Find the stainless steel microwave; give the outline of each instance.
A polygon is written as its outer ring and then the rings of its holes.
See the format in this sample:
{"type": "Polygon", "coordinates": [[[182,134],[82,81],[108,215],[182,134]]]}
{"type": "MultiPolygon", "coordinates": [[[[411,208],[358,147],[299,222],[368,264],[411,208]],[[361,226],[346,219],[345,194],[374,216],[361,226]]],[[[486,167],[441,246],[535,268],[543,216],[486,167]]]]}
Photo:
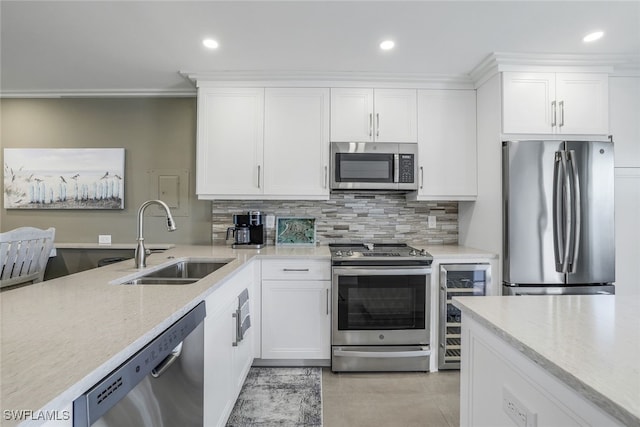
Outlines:
{"type": "Polygon", "coordinates": [[[401,190],[406,191],[417,190],[417,171],[418,165],[417,158],[418,148],[416,143],[382,143],[360,142],[331,142],[331,190],[401,190]]]}

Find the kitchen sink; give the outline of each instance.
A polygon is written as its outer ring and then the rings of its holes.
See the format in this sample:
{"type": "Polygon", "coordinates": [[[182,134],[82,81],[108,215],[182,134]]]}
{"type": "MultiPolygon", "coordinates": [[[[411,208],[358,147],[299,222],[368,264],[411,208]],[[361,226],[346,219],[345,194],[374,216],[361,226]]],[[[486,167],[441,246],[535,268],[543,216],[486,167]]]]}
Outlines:
{"type": "Polygon", "coordinates": [[[156,271],[146,274],[141,277],[150,278],[173,278],[196,279],[200,279],[208,275],[226,265],[229,262],[209,261],[181,261],[156,271]]]}
{"type": "Polygon", "coordinates": [[[177,262],[160,269],[140,276],[121,283],[123,285],[184,285],[193,283],[201,279],[228,264],[232,259],[226,260],[205,261],[201,260],[185,260],[177,262]]]}
{"type": "Polygon", "coordinates": [[[199,280],[199,279],[168,278],[158,278],[142,277],[136,279],[130,280],[121,284],[126,285],[184,285],[193,283],[199,280]]]}

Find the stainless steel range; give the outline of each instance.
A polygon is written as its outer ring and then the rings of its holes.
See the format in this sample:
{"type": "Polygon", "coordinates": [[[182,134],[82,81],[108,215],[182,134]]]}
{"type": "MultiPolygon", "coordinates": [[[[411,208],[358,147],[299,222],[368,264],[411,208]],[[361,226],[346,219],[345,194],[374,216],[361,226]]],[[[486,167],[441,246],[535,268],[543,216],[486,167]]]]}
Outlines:
{"type": "Polygon", "coordinates": [[[428,371],[430,352],[430,283],[432,256],[424,250],[419,250],[404,244],[333,244],[329,245],[332,257],[332,371],[428,371]]]}

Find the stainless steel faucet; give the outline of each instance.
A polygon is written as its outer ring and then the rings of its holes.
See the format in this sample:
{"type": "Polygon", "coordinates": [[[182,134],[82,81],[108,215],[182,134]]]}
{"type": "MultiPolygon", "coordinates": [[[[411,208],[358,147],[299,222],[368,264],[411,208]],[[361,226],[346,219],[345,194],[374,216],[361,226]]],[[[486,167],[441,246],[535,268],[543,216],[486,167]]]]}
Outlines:
{"type": "Polygon", "coordinates": [[[162,207],[165,211],[167,222],[167,228],[169,232],[176,230],[175,222],[171,214],[170,209],[166,203],[160,200],[148,200],[141,205],[138,211],[137,217],[138,221],[137,230],[137,245],[135,251],[135,262],[136,268],[142,268],[146,267],[146,261],[147,253],[144,245],[143,230],[143,224],[144,212],[147,207],[152,204],[156,204],[162,207]]]}

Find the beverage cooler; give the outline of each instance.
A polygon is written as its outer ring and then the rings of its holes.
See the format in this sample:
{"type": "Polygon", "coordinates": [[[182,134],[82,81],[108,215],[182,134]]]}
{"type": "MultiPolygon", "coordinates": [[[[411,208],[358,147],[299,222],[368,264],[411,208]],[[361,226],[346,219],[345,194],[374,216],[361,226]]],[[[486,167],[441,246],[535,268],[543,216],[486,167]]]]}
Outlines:
{"type": "Polygon", "coordinates": [[[440,264],[440,305],[439,338],[438,369],[459,369],[461,357],[461,311],[453,305],[452,298],[458,296],[481,296],[486,294],[487,287],[490,283],[490,264],[485,263],[477,264],[440,264]]]}

